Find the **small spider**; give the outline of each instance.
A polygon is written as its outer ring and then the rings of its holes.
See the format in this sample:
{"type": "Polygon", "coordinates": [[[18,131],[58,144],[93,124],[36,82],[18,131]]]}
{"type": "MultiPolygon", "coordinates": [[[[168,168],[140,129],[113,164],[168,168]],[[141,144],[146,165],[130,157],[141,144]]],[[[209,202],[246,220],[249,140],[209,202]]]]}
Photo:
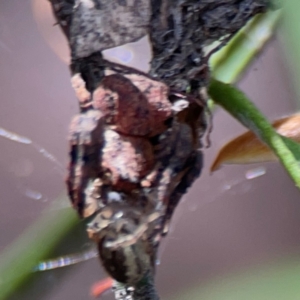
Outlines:
{"type": "Polygon", "coordinates": [[[105,269],[116,281],[132,285],[141,279],[145,272],[155,270],[156,251],[162,236],[167,234],[172,214],[181,197],[199,174],[202,166],[202,154],[200,150],[199,137],[205,129],[204,114],[204,105],[193,97],[185,94],[172,92],[166,85],[141,72],[111,63],[105,70],[105,75],[96,88],[88,102],[84,99],[84,106],[81,113],[73,119],[70,131],[70,161],[67,182],[70,197],[74,207],[81,217],[95,216],[88,228],[89,236],[97,243],[100,258],[105,269]]]}

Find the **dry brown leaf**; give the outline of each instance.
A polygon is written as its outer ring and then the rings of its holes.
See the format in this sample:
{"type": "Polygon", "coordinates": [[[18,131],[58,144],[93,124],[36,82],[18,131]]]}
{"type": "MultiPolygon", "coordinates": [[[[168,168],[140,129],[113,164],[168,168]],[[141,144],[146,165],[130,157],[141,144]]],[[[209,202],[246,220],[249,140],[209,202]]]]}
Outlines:
{"type": "MultiPolygon", "coordinates": [[[[277,160],[277,158],[273,152],[264,144],[259,140],[253,132],[248,131],[243,134],[235,138],[223,146],[219,152],[212,165],[210,169],[211,173],[215,171],[225,164],[246,164],[262,162],[273,161],[277,160]]],[[[300,143],[300,113],[299,113],[277,120],[272,124],[278,134],[291,139],[296,142],[300,143]]]]}

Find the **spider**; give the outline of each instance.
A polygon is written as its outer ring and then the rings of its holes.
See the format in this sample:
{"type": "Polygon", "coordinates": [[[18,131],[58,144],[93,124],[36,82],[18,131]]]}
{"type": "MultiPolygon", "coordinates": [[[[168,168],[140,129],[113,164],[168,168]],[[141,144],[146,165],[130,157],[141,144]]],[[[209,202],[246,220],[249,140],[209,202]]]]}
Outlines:
{"type": "MultiPolygon", "coordinates": [[[[89,102],[82,101],[83,107],[82,112],[73,119],[70,131],[70,162],[67,183],[71,201],[81,217],[95,216],[88,229],[89,236],[96,241],[102,264],[108,273],[117,281],[132,285],[139,281],[147,271],[155,269],[156,251],[162,237],[167,234],[171,218],[175,208],[181,197],[199,174],[202,166],[202,154],[199,141],[200,130],[204,131],[203,115],[205,106],[191,95],[171,91],[165,84],[141,72],[122,66],[106,62],[105,75],[94,91],[89,102]]],[[[79,84],[74,84],[81,92],[83,87],[79,84]]]]}

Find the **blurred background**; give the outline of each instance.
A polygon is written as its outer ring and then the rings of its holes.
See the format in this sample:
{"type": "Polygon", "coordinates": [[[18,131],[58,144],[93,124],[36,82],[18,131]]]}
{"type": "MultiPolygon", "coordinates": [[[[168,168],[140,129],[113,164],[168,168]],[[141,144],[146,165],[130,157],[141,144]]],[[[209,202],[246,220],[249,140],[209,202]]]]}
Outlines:
{"type": "MultiPolygon", "coordinates": [[[[299,192],[278,162],[243,166],[227,166],[212,174],[209,173],[209,167],[221,146],[229,140],[244,131],[243,127],[221,108],[217,108],[214,113],[211,148],[205,149],[205,167],[202,174],[181,202],[174,217],[171,231],[161,246],[156,277],[157,286],[162,299],[229,299],[233,300],[250,299],[300,299],[299,283],[295,278],[300,278],[300,207],[299,192]]],[[[48,1],[34,0],[0,1],[0,89],[1,93],[0,122],[0,229],[0,252],[5,249],[25,231],[55,199],[66,193],[64,180],[68,149],[67,137],[70,120],[78,111],[77,100],[71,87],[68,66],[69,55],[66,40],[55,23],[48,1]]],[[[296,112],[298,104],[290,82],[289,74],[283,54],[280,33],[272,39],[243,76],[238,85],[270,120],[296,112]]],[[[34,281],[29,283],[9,299],[77,300],[90,299],[89,293],[91,285],[106,276],[96,258],[68,267],[36,273],[34,281]]],[[[146,37],[138,42],[106,51],[107,57],[117,62],[129,64],[146,72],[151,54],[146,37]]],[[[57,256],[83,251],[89,246],[83,226],[72,233],[57,251],[57,256]]],[[[69,206],[68,201],[62,201],[56,208],[60,209],[69,206]]],[[[100,299],[113,299],[112,293],[108,292],[100,299]]]]}

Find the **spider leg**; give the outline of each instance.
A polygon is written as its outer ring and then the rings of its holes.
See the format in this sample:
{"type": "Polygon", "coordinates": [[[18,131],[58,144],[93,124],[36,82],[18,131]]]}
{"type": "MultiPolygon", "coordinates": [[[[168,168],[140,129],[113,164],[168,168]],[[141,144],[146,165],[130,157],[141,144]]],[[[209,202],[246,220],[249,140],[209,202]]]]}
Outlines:
{"type": "Polygon", "coordinates": [[[183,195],[185,194],[187,190],[199,176],[200,175],[203,163],[203,155],[201,151],[197,150],[189,158],[186,163],[185,169],[185,173],[181,179],[180,183],[176,187],[172,193],[169,199],[165,214],[164,222],[163,235],[165,236],[168,232],[171,219],[175,209],[183,195]]]}
{"type": "MultiPolygon", "coordinates": [[[[70,143],[70,157],[69,170],[66,182],[70,199],[74,207],[81,217],[87,217],[87,211],[85,211],[86,205],[86,195],[89,191],[89,180],[96,178],[100,159],[99,155],[102,139],[102,133],[101,133],[103,122],[100,111],[89,110],[74,117],[70,127],[70,135],[69,139],[70,143]]],[[[89,212],[90,214],[94,212],[89,212]]]]}

